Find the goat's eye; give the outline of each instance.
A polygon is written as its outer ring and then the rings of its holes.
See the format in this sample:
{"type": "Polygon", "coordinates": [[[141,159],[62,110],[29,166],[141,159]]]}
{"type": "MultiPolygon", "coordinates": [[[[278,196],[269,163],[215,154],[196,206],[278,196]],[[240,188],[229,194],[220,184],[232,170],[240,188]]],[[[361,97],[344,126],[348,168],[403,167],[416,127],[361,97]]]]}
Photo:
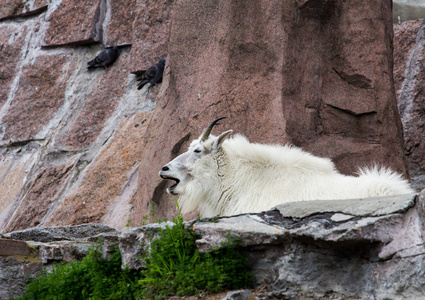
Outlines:
{"type": "Polygon", "coordinates": [[[194,152],[197,153],[201,153],[201,150],[199,149],[195,149],[194,152]]]}

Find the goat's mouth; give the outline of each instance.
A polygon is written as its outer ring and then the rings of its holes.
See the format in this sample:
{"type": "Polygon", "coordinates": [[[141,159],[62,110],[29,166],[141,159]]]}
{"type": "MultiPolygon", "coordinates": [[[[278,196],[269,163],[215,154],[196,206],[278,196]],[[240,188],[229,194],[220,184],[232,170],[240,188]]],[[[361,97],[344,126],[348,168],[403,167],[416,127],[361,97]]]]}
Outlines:
{"type": "Polygon", "coordinates": [[[160,175],[160,177],[166,180],[171,180],[176,182],[168,188],[168,191],[171,192],[175,189],[180,182],[180,180],[176,178],[163,175],[160,175]]]}

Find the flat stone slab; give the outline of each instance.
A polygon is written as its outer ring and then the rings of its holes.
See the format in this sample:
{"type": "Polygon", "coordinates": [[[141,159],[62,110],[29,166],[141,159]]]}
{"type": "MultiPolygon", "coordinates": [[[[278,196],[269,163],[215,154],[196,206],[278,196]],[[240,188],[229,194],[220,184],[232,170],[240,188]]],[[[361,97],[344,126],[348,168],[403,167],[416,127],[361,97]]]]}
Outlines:
{"type": "Polygon", "coordinates": [[[39,227],[30,228],[20,231],[16,231],[4,234],[3,237],[7,239],[11,239],[29,241],[47,243],[45,242],[62,241],[69,241],[82,240],[103,234],[107,234],[112,235],[120,233],[112,228],[102,224],[80,224],[82,225],[70,226],[39,227]]]}
{"type": "Polygon", "coordinates": [[[304,218],[311,215],[327,213],[340,213],[346,215],[367,217],[365,216],[382,216],[406,211],[414,205],[416,196],[415,194],[408,194],[402,195],[378,197],[359,199],[339,200],[325,200],[307,201],[286,203],[276,206],[274,209],[279,211],[283,217],[292,218],[304,218]]]}
{"type": "Polygon", "coordinates": [[[390,226],[385,230],[375,230],[390,219],[392,224],[396,224],[395,219],[401,218],[402,213],[415,205],[416,194],[394,196],[344,200],[324,200],[295,202],[279,205],[274,210],[257,214],[250,214],[227,217],[220,217],[216,220],[203,219],[193,224],[193,230],[202,237],[196,241],[198,247],[201,252],[207,252],[215,248],[219,248],[226,241],[229,236],[240,240],[243,247],[258,245],[275,244],[281,243],[290,237],[307,238],[331,242],[378,242],[386,243],[391,241],[391,231],[395,229],[390,226]]]}
{"type": "Polygon", "coordinates": [[[223,217],[218,219],[217,222],[211,221],[203,221],[193,224],[193,230],[203,238],[197,240],[196,243],[201,252],[207,252],[211,249],[220,248],[226,241],[228,237],[236,238],[241,241],[241,245],[245,247],[262,244],[277,244],[288,236],[288,231],[283,227],[274,226],[266,223],[267,222],[254,213],[249,215],[242,215],[231,217],[223,217]]]}
{"type": "Polygon", "coordinates": [[[22,241],[8,239],[4,239],[0,238],[0,256],[8,256],[19,255],[26,256],[31,254],[31,252],[26,242],[22,241]]]}

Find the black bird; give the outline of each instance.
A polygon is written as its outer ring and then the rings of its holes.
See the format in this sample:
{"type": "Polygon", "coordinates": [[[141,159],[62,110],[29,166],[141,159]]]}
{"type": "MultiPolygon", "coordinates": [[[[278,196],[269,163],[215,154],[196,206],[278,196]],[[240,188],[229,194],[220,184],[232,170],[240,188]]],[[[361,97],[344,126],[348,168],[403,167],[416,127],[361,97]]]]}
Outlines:
{"type": "Polygon", "coordinates": [[[140,81],[138,84],[138,90],[142,89],[145,84],[149,83],[152,85],[162,81],[163,74],[166,60],[163,58],[161,58],[158,63],[149,67],[142,75],[142,77],[136,80],[140,81]]]}
{"type": "Polygon", "coordinates": [[[118,58],[119,54],[118,48],[119,47],[115,46],[113,47],[109,47],[100,52],[95,58],[87,63],[87,67],[88,69],[98,67],[105,67],[105,69],[114,62],[118,58]]]}

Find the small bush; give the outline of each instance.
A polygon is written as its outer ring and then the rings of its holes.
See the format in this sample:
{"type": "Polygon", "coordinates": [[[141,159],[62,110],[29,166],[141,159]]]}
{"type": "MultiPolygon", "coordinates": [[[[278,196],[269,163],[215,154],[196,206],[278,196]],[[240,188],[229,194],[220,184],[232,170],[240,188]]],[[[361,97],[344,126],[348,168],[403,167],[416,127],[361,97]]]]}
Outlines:
{"type": "Polygon", "coordinates": [[[101,246],[98,245],[91,248],[87,256],[81,261],[74,261],[64,265],[58,265],[53,268],[52,272],[48,273],[45,270],[43,275],[38,277],[30,283],[26,288],[25,294],[19,299],[26,300],[33,300],[41,299],[45,300],[80,299],[135,299],[134,294],[138,287],[137,281],[138,277],[137,272],[126,269],[121,269],[121,255],[117,246],[108,260],[102,257],[101,250],[101,246]]]}
{"type": "Polygon", "coordinates": [[[247,269],[247,263],[246,259],[237,249],[237,243],[228,238],[226,244],[221,248],[206,254],[199,253],[195,244],[196,236],[194,232],[184,230],[184,225],[182,216],[180,215],[172,221],[176,224],[172,227],[166,226],[165,230],[160,230],[158,239],[151,241],[150,250],[144,258],[146,265],[145,269],[141,271],[141,278],[139,282],[142,286],[140,296],[144,299],[160,299],[166,296],[175,295],[193,295],[203,291],[214,292],[218,292],[225,289],[234,289],[249,286],[251,281],[251,276],[247,269]]]}

